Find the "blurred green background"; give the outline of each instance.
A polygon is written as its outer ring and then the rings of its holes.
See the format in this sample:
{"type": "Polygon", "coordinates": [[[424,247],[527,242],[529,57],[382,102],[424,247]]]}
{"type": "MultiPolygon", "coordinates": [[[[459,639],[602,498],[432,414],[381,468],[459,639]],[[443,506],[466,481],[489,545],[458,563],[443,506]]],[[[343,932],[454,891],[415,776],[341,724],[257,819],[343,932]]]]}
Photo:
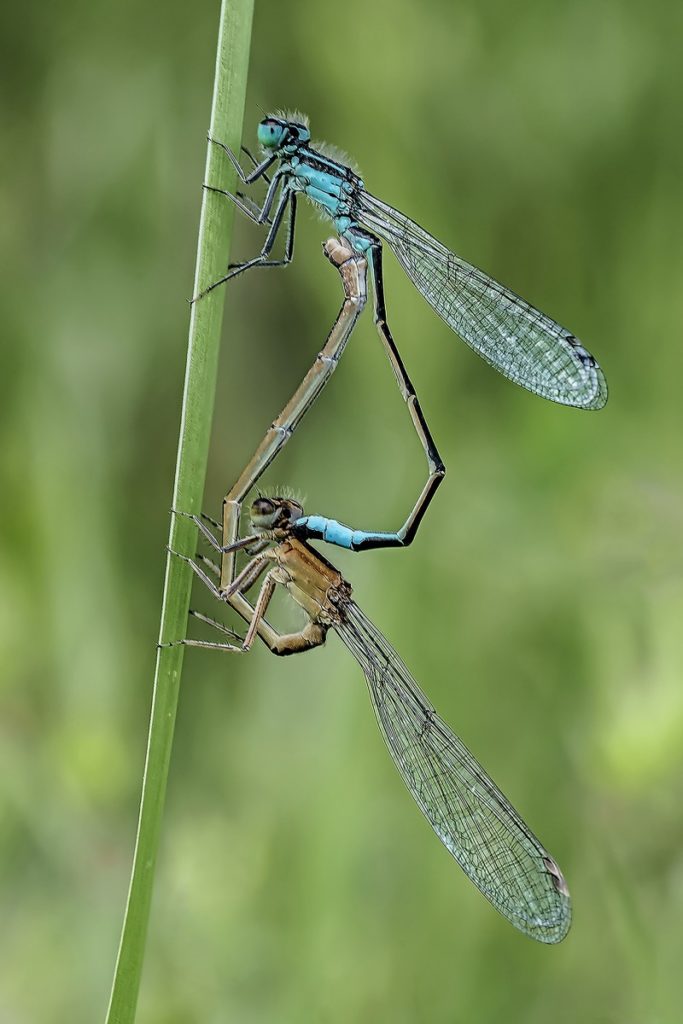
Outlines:
{"type": "MultiPolygon", "coordinates": [[[[139,1016],[144,1022],[460,1022],[677,1024],[683,1004],[683,637],[681,425],[683,270],[681,5],[671,2],[349,2],[257,5],[244,139],[251,144],[261,108],[298,107],[310,113],[313,132],[352,153],[371,189],[577,332],[604,366],[612,394],[605,412],[587,415],[548,404],[507,383],[450,334],[387,256],[388,314],[450,472],[412,549],[333,558],[354,584],[356,599],[395,645],[442,713],[492,773],[562,865],[574,897],[574,928],[558,949],[533,945],[499,917],[458,871],[406,794],[376,730],[360,670],[336,638],[306,657],[279,661],[259,645],[247,659],[187,653],[139,1016]]],[[[71,3],[4,6],[2,33],[3,180],[0,195],[3,264],[2,537],[0,583],[2,650],[0,1018],[5,1022],[91,1022],[104,1017],[129,875],[149,709],[178,422],[218,14],[217,3],[71,3]]],[[[230,287],[205,508],[211,512],[317,352],[339,306],[340,282],[319,253],[329,228],[303,206],[295,264],[285,272],[253,274],[230,287]]],[[[373,530],[398,527],[424,478],[423,457],[367,316],[328,390],[266,480],[299,488],[309,509],[373,530]]],[[[233,253],[250,256],[259,244],[259,231],[239,221],[233,253]]]]}

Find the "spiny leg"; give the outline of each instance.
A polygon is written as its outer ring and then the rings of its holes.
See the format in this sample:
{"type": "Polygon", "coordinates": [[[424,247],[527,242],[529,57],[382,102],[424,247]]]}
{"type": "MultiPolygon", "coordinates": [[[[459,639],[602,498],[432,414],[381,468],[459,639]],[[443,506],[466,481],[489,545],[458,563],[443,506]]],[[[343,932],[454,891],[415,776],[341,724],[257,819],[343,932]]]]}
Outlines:
{"type": "MultiPolygon", "coordinates": [[[[282,175],[281,173],[276,172],[269,184],[262,206],[258,208],[257,204],[253,204],[257,209],[251,210],[237,195],[227,190],[204,183],[203,189],[227,197],[244,213],[257,224],[264,224],[269,216],[282,175]]],[[[287,191],[286,186],[283,191],[287,191]]]]}
{"type": "Polygon", "coordinates": [[[223,600],[223,596],[217,585],[203,569],[191,558],[175,550],[169,546],[168,551],[173,555],[190,566],[195,574],[212,594],[218,600],[223,600]]]}
{"type": "MultiPolygon", "coordinates": [[[[279,635],[263,620],[270,596],[264,603],[263,586],[256,605],[253,609],[241,593],[233,605],[239,613],[249,624],[248,632],[240,646],[230,644],[186,638],[159,645],[163,647],[181,645],[221,650],[231,652],[243,652],[248,650],[257,631],[263,636],[267,643],[277,643],[279,635]]],[[[246,590],[254,584],[270,559],[268,555],[260,555],[250,561],[238,578],[239,586],[246,590]]],[[[170,552],[190,566],[195,574],[215,598],[222,601],[228,601],[208,574],[191,558],[169,548],[170,552]]],[[[199,612],[193,610],[189,614],[214,626],[229,635],[240,639],[234,631],[199,612]]],[[[219,569],[209,560],[199,556],[217,574],[219,569]]]]}
{"type": "MultiPolygon", "coordinates": [[[[172,509],[172,514],[189,519],[197,527],[201,534],[214,550],[222,554],[227,550],[234,552],[247,548],[251,548],[250,555],[260,554],[270,542],[259,534],[254,534],[241,538],[230,545],[228,549],[220,544],[219,540],[205,524],[204,520],[211,523],[216,528],[221,529],[220,523],[203,513],[197,515],[180,510],[172,509]]],[[[211,566],[215,564],[206,560],[211,566]]]]}
{"type": "MultiPolygon", "coordinates": [[[[273,267],[284,266],[291,262],[293,256],[296,201],[295,194],[284,188],[278,201],[266,239],[259,255],[241,264],[231,264],[228,273],[198,293],[192,300],[193,304],[227,281],[254,267],[273,267]],[[284,257],[277,260],[269,259],[286,209],[288,205],[290,209],[284,257]]],[[[270,211],[269,198],[279,182],[277,177],[274,177],[259,217],[255,217],[249,209],[230,193],[211,188],[212,191],[221,192],[233,199],[240,209],[258,223],[263,223],[270,211]]]]}
{"type": "Polygon", "coordinates": [[[272,552],[268,551],[253,558],[243,569],[230,585],[221,595],[226,599],[238,592],[244,593],[250,589],[265,569],[268,563],[272,558],[272,552]]]}
{"type": "Polygon", "coordinates": [[[266,223],[270,224],[269,238],[267,238],[260,256],[242,263],[229,264],[228,270],[237,270],[241,272],[258,266],[265,267],[289,265],[293,258],[297,203],[297,194],[289,191],[288,195],[289,207],[289,213],[284,248],[284,257],[280,260],[263,260],[264,254],[269,255],[282,219],[286,205],[286,201],[280,203],[273,217],[272,221],[267,219],[266,223]]]}
{"type": "MultiPolygon", "coordinates": [[[[188,563],[198,577],[218,599],[225,600],[248,624],[247,634],[239,646],[233,644],[196,640],[189,638],[160,646],[173,646],[177,644],[232,653],[242,653],[248,651],[257,633],[273,653],[282,656],[308,651],[324,643],[328,627],[311,620],[300,630],[294,633],[283,634],[273,628],[264,618],[276,584],[272,571],[265,578],[255,605],[253,608],[241,592],[236,591],[228,596],[222,595],[213,582],[193,560],[174,551],[175,555],[188,563]]],[[[235,632],[216,620],[197,611],[190,611],[191,615],[229,636],[241,639],[235,632]]],[[[258,573],[252,572],[249,579],[244,578],[241,585],[246,589],[256,581],[258,573]]],[[[213,569],[218,570],[209,560],[205,559],[213,569]]],[[[251,563],[262,560],[260,556],[251,563]]]]}
{"type": "MultiPolygon", "coordinates": [[[[258,204],[252,200],[241,191],[238,191],[234,194],[244,203],[249,206],[254,214],[258,213],[259,209],[258,204]]],[[[253,168],[259,167],[258,162],[251,152],[246,146],[242,145],[241,150],[247,157],[251,163],[253,168]]],[[[264,171],[261,176],[269,186],[271,180],[270,176],[264,171]]],[[[271,223],[268,219],[264,223],[271,223]]]]}
{"type": "MultiPolygon", "coordinates": [[[[240,201],[240,203],[250,211],[248,215],[257,222],[262,223],[258,219],[261,208],[257,203],[248,196],[240,191],[236,191],[235,195],[240,201]]],[[[262,222],[270,226],[272,222],[269,216],[262,222]]],[[[224,194],[229,194],[213,188],[209,191],[218,191],[224,194]]]]}
{"type": "Polygon", "coordinates": [[[207,514],[202,512],[200,516],[205,522],[209,523],[216,528],[219,529],[221,528],[221,523],[211,517],[207,514]]]}
{"type": "Polygon", "coordinates": [[[249,653],[241,646],[234,645],[227,643],[223,643],[215,641],[206,641],[187,637],[182,639],[166,643],[158,644],[162,648],[167,647],[182,646],[223,651],[231,653],[249,653]]]}
{"type": "MultiPolygon", "coordinates": [[[[161,648],[177,646],[187,646],[226,651],[236,653],[244,651],[243,642],[239,647],[232,644],[198,640],[187,638],[159,644],[161,648]]],[[[194,560],[176,551],[169,547],[170,553],[179,558],[191,567],[194,572],[216,599],[221,600],[221,594],[214,582],[194,560]]],[[[221,629],[227,634],[240,639],[237,634],[213,620],[195,611],[190,611],[191,614],[221,629]]],[[[206,560],[212,568],[217,568],[207,558],[206,560]]]]}
{"type": "Polygon", "coordinates": [[[264,579],[256,602],[254,608],[254,614],[247,630],[243,643],[244,650],[248,650],[252,644],[260,623],[263,619],[273,595],[276,584],[274,577],[274,570],[271,570],[264,579]]]}
{"type": "MultiPolygon", "coordinates": [[[[253,200],[240,190],[234,194],[224,189],[204,184],[204,189],[229,197],[249,217],[257,223],[271,223],[268,214],[264,216],[262,208],[253,200]]],[[[274,157],[259,164],[248,148],[242,145],[241,150],[248,158],[257,172],[257,177],[262,177],[269,187],[272,180],[263,168],[272,165],[274,157]]],[[[245,174],[230,149],[222,143],[217,142],[209,136],[209,141],[226,152],[229,156],[242,182],[249,185],[255,180],[245,174]]]]}
{"type": "Polygon", "coordinates": [[[243,638],[235,631],[231,629],[221,622],[194,609],[190,609],[189,614],[198,620],[209,625],[222,633],[242,642],[243,638]]]}
{"type": "Polygon", "coordinates": [[[207,137],[211,143],[224,151],[230,160],[240,179],[246,185],[252,184],[262,176],[269,180],[266,174],[267,170],[278,158],[276,153],[268,157],[258,165],[251,154],[245,147],[241,147],[254,164],[254,168],[249,174],[245,174],[241,166],[237,157],[230,148],[224,143],[214,138],[209,134],[207,137]]]}
{"type": "MultiPolygon", "coordinates": [[[[241,145],[241,150],[247,157],[250,161],[254,169],[261,166],[251,152],[245,145],[241,145]]],[[[260,176],[263,177],[267,184],[270,184],[271,178],[263,169],[260,176]]],[[[211,139],[216,145],[215,140],[211,139]]]]}
{"type": "Polygon", "coordinates": [[[176,509],[172,509],[172,514],[189,519],[193,522],[203,536],[213,548],[219,552],[222,551],[221,545],[216,537],[208,527],[205,522],[210,522],[215,528],[220,528],[220,524],[203,513],[197,515],[176,509]]]}
{"type": "Polygon", "coordinates": [[[261,225],[265,223],[271,224],[269,217],[269,211],[264,213],[265,206],[259,206],[254,200],[240,192],[233,193],[224,189],[204,183],[202,189],[207,192],[211,192],[231,199],[235,206],[256,224],[261,225]]]}
{"type": "Polygon", "coordinates": [[[220,579],[220,567],[201,552],[197,552],[195,557],[201,562],[206,565],[216,578],[216,579],[220,579]]]}
{"type": "MultiPolygon", "coordinates": [[[[257,632],[273,654],[284,656],[304,652],[324,644],[328,627],[312,620],[296,633],[282,634],[265,622],[264,616],[276,586],[275,570],[271,570],[264,579],[260,592],[253,610],[243,645],[244,651],[249,649],[257,632]]],[[[241,607],[242,594],[235,592],[226,599],[244,619],[246,617],[241,607]]]]}

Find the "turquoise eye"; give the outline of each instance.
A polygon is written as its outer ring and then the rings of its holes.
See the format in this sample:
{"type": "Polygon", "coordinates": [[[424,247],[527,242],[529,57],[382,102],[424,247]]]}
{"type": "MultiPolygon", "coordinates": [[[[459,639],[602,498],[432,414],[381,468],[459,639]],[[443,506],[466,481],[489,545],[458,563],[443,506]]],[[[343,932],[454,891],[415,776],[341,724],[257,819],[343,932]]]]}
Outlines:
{"type": "Polygon", "coordinates": [[[279,146],[283,138],[285,131],[285,127],[280,123],[266,119],[260,122],[257,131],[257,137],[260,144],[265,148],[274,149],[279,146]]]}
{"type": "Polygon", "coordinates": [[[307,143],[310,139],[310,132],[305,125],[295,122],[288,122],[273,118],[265,118],[258,124],[257,137],[259,142],[265,149],[277,149],[283,146],[300,143],[307,143]]]}

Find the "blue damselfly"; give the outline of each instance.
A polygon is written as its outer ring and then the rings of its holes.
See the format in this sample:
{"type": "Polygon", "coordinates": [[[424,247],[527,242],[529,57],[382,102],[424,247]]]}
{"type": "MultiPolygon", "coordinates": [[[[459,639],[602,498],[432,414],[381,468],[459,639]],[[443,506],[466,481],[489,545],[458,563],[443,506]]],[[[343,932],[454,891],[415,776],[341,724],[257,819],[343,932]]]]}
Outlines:
{"type": "Polygon", "coordinates": [[[257,138],[266,155],[259,164],[247,152],[255,166],[246,174],[232,150],[218,141],[246,186],[264,177],[268,184],[264,202],[260,207],[248,197],[213,188],[236,203],[240,210],[256,223],[270,225],[260,255],[231,267],[225,276],[209,285],[196,298],[250,268],[280,266],[290,263],[293,255],[297,197],[303,194],[333,222],[342,239],[356,252],[367,254],[373,272],[375,317],[389,339],[382,273],[382,238],[388,243],[411,280],[442,319],[483,358],[511,380],[533,392],[558,403],[586,409],[600,409],[607,400],[607,384],[598,363],[574,335],[498,282],[450,251],[416,223],[367,191],[361,177],[329,153],[324,144],[313,146],[308,125],[303,115],[269,114],[258,126],[257,138]],[[273,246],[287,212],[288,222],[283,259],[272,258],[273,246]],[[266,173],[277,162],[272,178],[266,173]]]}

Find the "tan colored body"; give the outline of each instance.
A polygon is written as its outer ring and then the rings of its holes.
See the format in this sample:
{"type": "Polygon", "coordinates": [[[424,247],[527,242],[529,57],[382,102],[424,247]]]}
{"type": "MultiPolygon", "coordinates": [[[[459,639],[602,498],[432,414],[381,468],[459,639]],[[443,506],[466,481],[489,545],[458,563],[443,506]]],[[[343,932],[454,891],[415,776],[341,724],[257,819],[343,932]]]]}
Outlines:
{"type": "Polygon", "coordinates": [[[329,626],[338,620],[338,612],[330,597],[334,598],[341,592],[350,597],[351,587],[337,570],[320,555],[307,545],[293,538],[285,541],[269,552],[276,562],[276,566],[271,572],[273,579],[285,587],[295,602],[300,605],[312,621],[329,626]]]}
{"type": "Polygon", "coordinates": [[[283,656],[304,651],[324,643],[328,629],[339,620],[338,599],[348,600],[353,590],[339,572],[317,552],[298,539],[288,536],[275,546],[252,560],[228,589],[219,595],[232,606],[250,624],[243,643],[243,650],[249,649],[257,632],[273,653],[283,656]],[[280,634],[266,622],[264,616],[277,584],[284,587],[306,614],[309,620],[299,632],[288,634],[280,634]],[[271,562],[275,562],[266,575],[253,609],[244,596],[244,591],[253,585],[264,570],[271,562]]]}

